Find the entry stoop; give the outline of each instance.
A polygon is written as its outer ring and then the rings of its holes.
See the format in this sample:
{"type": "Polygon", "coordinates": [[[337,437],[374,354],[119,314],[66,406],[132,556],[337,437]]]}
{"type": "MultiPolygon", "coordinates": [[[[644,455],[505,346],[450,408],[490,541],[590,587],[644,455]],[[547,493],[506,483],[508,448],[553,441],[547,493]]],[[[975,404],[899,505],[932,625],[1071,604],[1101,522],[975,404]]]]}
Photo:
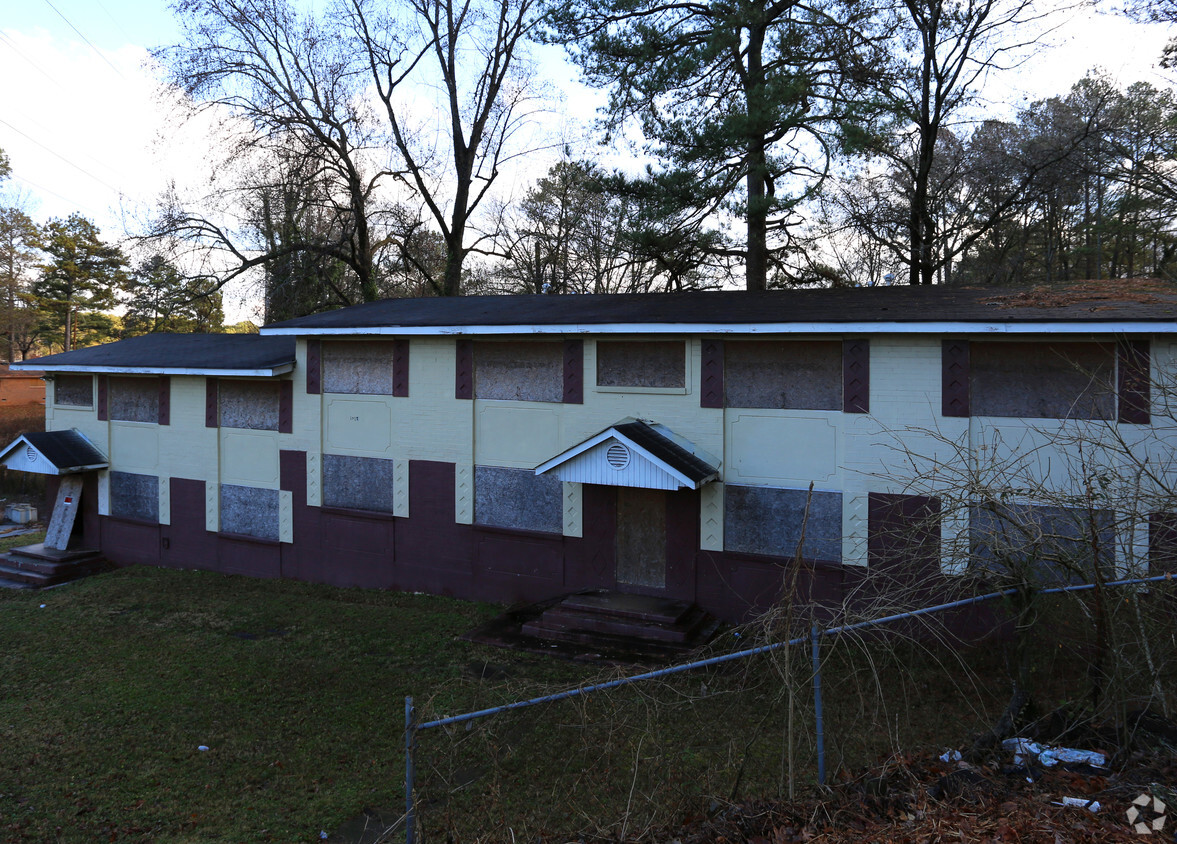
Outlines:
{"type": "Polygon", "coordinates": [[[694,604],[657,597],[606,591],[602,590],[569,595],[521,625],[521,634],[544,641],[565,644],[604,655],[631,654],[639,660],[670,660],[683,656],[710,641],[721,626],[720,621],[694,604]]]}
{"type": "Polygon", "coordinates": [[[11,588],[24,589],[54,586],[107,570],[109,565],[99,551],[90,549],[71,549],[63,551],[45,547],[43,542],[16,548],[0,555],[0,588],[11,588]]]}

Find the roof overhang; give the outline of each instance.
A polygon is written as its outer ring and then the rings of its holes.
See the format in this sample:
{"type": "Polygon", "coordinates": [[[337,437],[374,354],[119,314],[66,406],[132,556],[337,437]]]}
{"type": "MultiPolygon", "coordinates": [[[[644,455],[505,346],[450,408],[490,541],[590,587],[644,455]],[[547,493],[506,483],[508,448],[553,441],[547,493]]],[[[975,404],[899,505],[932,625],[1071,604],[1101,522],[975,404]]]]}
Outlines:
{"type": "Polygon", "coordinates": [[[31,363],[27,365],[21,364],[11,364],[12,369],[26,369],[41,371],[50,376],[55,373],[86,374],[90,373],[101,374],[156,375],[178,376],[185,375],[223,377],[275,377],[291,372],[296,364],[291,362],[269,367],[246,369],[184,367],[152,366],[107,366],[63,365],[59,366],[31,363]]]}
{"type": "Polygon", "coordinates": [[[34,432],[19,436],[0,453],[0,464],[9,469],[49,475],[64,475],[109,468],[109,461],[77,428],[68,431],[34,432]]]}
{"type": "Polygon", "coordinates": [[[720,476],[716,459],[663,426],[640,420],[624,420],[545,461],[535,469],[535,474],[550,474],[564,481],[604,485],[673,490],[680,489],[697,489],[720,476]]]}
{"type": "Polygon", "coordinates": [[[968,321],[906,322],[775,322],[732,324],[700,323],[628,323],[606,324],[576,323],[547,324],[406,326],[397,325],[335,327],[261,327],[258,332],[263,335],[313,336],[338,336],[385,335],[408,336],[569,335],[706,334],[710,335],[747,334],[779,335],[796,334],[913,335],[970,334],[993,335],[1056,334],[1090,335],[1095,334],[1132,334],[1175,333],[1177,326],[1167,321],[1093,321],[1009,321],[975,322],[968,321]]]}

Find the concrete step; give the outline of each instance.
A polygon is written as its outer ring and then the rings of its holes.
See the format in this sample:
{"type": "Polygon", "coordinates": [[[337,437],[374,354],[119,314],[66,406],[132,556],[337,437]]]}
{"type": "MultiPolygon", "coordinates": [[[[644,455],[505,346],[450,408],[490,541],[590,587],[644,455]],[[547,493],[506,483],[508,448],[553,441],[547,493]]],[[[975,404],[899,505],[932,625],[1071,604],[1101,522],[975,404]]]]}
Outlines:
{"type": "Polygon", "coordinates": [[[53,575],[13,567],[0,562],[0,578],[34,588],[40,588],[54,584],[59,581],[54,579],[53,575]]]}
{"type": "Polygon", "coordinates": [[[105,570],[110,566],[98,551],[90,549],[70,549],[66,551],[45,548],[40,544],[15,548],[4,554],[0,554],[0,579],[32,588],[42,588],[76,580],[105,570]]]}
{"type": "Polygon", "coordinates": [[[687,602],[652,596],[603,591],[594,591],[570,595],[564,599],[559,606],[564,609],[587,614],[597,613],[608,616],[634,618],[646,621],[664,624],[677,624],[694,606],[687,602]]]}
{"type": "Polygon", "coordinates": [[[688,642],[694,622],[698,619],[688,612],[677,622],[670,624],[654,621],[647,621],[631,616],[612,616],[598,612],[585,613],[560,606],[544,612],[531,626],[536,630],[557,631],[582,631],[632,637],[647,640],[669,642],[688,642]],[[690,623],[679,623],[685,620],[690,623]]]}

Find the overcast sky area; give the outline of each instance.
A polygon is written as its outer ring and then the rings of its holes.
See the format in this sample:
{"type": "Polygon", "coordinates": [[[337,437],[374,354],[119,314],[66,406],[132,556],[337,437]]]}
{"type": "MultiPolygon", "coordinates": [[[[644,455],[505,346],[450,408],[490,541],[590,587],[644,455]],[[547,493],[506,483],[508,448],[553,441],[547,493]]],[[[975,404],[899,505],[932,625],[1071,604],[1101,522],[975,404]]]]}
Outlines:
{"type": "MultiPolygon", "coordinates": [[[[168,106],[149,58],[149,48],[177,41],[180,32],[166,3],[156,0],[25,0],[7,4],[0,27],[0,146],[10,157],[14,175],[6,189],[9,204],[15,195],[38,222],[79,212],[97,222],[107,240],[117,240],[135,230],[169,180],[185,181],[208,147],[195,128],[181,133],[168,120],[168,106]]],[[[1073,17],[1049,37],[1054,47],[1037,49],[1023,66],[986,89],[995,116],[1009,116],[1017,106],[1064,92],[1091,67],[1100,66],[1121,86],[1143,80],[1162,88],[1174,84],[1174,75],[1157,68],[1157,60],[1169,33],[1162,26],[1134,24],[1123,17],[1086,12],[1073,17]]],[[[575,69],[546,50],[542,70],[551,85],[568,90],[574,117],[586,122],[599,98],[574,90],[575,69]]],[[[519,196],[552,162],[538,155],[529,169],[514,174],[508,186],[519,196]]]]}

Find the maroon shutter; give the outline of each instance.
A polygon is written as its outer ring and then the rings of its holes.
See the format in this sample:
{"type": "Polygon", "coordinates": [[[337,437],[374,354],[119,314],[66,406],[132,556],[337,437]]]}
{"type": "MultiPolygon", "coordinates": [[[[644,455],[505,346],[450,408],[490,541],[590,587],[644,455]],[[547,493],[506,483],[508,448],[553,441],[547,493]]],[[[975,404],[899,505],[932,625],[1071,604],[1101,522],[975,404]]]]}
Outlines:
{"type": "Polygon", "coordinates": [[[1150,355],[1149,340],[1121,340],[1117,345],[1118,371],[1118,421],[1122,423],[1135,424],[1149,424],[1151,391],[1150,386],[1150,355]]]}
{"type": "Polygon", "coordinates": [[[460,399],[474,399],[474,354],[473,341],[468,339],[458,339],[456,343],[455,398],[460,399]]]}
{"type": "Polygon", "coordinates": [[[100,421],[108,421],[108,376],[104,375],[97,375],[97,416],[100,421]]]}
{"type": "Polygon", "coordinates": [[[970,417],[970,353],[968,340],[958,339],[942,341],[942,415],[946,417],[970,417]]]}
{"type": "Polygon", "coordinates": [[[583,404],[583,340],[576,339],[564,341],[563,362],[563,403],[583,404]]]}
{"type": "Polygon", "coordinates": [[[409,381],[410,341],[406,339],[396,339],[393,344],[393,397],[409,397],[409,381]]]}
{"type": "Polygon", "coordinates": [[[869,339],[864,338],[843,340],[843,413],[869,413],[870,358],[869,339]]]}
{"type": "Polygon", "coordinates": [[[307,339],[307,353],[306,392],[310,395],[320,394],[321,390],[321,344],[319,339],[307,339]]]}
{"type": "Polygon", "coordinates": [[[701,356],[700,393],[700,406],[706,408],[724,408],[724,348],[722,340],[714,339],[706,339],[702,341],[701,356]]]}
{"type": "Polygon", "coordinates": [[[280,388],[279,399],[278,433],[293,433],[293,381],[282,381],[278,383],[280,388]]]}
{"type": "Polygon", "coordinates": [[[218,382],[216,378],[210,377],[206,379],[206,427],[215,428],[219,426],[219,401],[218,382]]]}
{"type": "Polygon", "coordinates": [[[162,376],[159,380],[158,424],[163,425],[170,425],[170,376],[162,376]]]}

